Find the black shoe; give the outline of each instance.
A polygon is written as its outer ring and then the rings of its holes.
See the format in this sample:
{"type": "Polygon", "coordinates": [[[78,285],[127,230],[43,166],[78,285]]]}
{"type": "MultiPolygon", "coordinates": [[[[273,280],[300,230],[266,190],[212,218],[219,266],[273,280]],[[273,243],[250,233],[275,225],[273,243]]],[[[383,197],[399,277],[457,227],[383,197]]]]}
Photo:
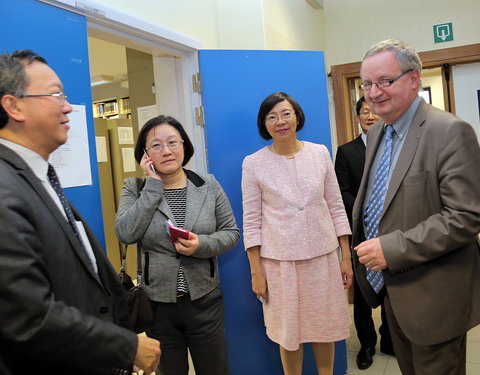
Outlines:
{"type": "Polygon", "coordinates": [[[360,370],[364,370],[368,368],[372,365],[373,361],[373,356],[375,353],[375,348],[373,347],[362,347],[357,355],[357,360],[356,358],[357,365],[360,370]]]}

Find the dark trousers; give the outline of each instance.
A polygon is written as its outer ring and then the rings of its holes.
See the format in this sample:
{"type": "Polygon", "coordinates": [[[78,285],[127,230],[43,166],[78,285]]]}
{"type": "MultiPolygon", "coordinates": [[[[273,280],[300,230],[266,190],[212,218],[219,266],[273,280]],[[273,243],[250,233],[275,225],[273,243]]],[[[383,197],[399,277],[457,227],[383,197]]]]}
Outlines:
{"type": "Polygon", "coordinates": [[[156,374],[161,375],[188,375],[189,366],[187,348],[190,352],[195,370],[197,375],[228,375],[227,350],[224,334],[223,305],[223,295],[220,289],[216,288],[212,292],[192,302],[188,294],[178,298],[176,303],[168,303],[152,302],[154,309],[155,320],[153,326],[146,332],[148,336],[159,340],[161,344],[161,355],[160,364],[156,374]]]}
{"type": "Polygon", "coordinates": [[[449,341],[443,343],[432,345],[419,345],[412,342],[405,336],[396,319],[387,293],[384,300],[384,304],[397,360],[403,375],[466,375],[466,333],[449,341]]]}
{"type": "MultiPolygon", "coordinates": [[[[353,308],[354,312],[354,322],[358,338],[362,347],[375,347],[377,340],[377,336],[372,315],[372,309],[368,304],[365,299],[357,282],[356,278],[354,278],[354,304],[353,308]]],[[[379,331],[381,336],[380,349],[388,350],[391,351],[392,345],[389,329],[384,307],[382,304],[381,309],[381,320],[382,322],[379,331]]]]}

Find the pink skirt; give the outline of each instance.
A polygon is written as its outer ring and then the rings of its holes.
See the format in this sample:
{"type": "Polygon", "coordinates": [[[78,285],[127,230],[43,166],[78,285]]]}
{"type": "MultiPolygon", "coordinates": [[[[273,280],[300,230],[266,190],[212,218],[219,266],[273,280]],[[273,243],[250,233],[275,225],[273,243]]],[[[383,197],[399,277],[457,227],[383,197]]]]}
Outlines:
{"type": "Polygon", "coordinates": [[[341,340],[349,337],[349,327],[351,323],[348,308],[348,302],[343,286],[337,250],[312,259],[299,261],[280,261],[266,258],[262,258],[262,263],[267,280],[268,296],[268,303],[263,305],[265,323],[267,336],[273,341],[290,351],[298,350],[301,343],[314,342],[332,342],[341,340]]]}

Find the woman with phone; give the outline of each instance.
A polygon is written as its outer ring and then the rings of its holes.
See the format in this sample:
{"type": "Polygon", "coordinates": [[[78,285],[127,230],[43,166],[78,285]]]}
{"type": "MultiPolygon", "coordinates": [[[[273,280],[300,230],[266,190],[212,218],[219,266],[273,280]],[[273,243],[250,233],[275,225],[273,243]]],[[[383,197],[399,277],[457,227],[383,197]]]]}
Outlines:
{"type": "Polygon", "coordinates": [[[286,375],[298,375],[302,374],[303,343],[311,342],[319,375],[333,375],[334,342],[348,337],[350,321],[347,302],[344,290],[350,287],[353,275],[348,238],[351,233],[338,184],[329,153],[325,146],[298,140],[297,134],[304,126],[305,116],[301,106],[290,96],[280,91],[270,95],[263,101],[258,112],[257,123],[260,136],[274,143],[246,157],[243,162],[242,180],[244,241],[250,264],[253,291],[262,303],[267,336],[279,345],[282,364],[286,375]]]}
{"type": "Polygon", "coordinates": [[[190,352],[197,375],[228,375],[226,342],[224,336],[223,307],[223,295],[219,287],[217,256],[235,246],[239,239],[239,231],[227,196],[213,175],[201,175],[184,168],[194,153],[193,145],[181,124],[174,118],[162,115],[151,119],[141,128],[135,148],[135,157],[145,174],[144,186],[139,193],[136,178],[125,179],[114,229],[121,242],[129,244],[140,243],[145,289],[152,303],[155,318],[152,326],[145,334],[160,341],[162,354],[157,374],[168,375],[187,375],[189,369],[187,348],[190,352]]]}

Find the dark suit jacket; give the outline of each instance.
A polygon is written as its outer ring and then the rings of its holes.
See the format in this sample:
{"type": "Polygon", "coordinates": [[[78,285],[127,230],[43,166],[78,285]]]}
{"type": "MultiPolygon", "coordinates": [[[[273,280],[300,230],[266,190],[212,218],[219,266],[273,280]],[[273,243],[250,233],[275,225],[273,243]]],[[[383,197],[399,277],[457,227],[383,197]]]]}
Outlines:
{"type": "Polygon", "coordinates": [[[352,225],[352,213],[355,199],[359,189],[365,162],[365,151],[366,147],[360,135],[357,138],[339,147],[338,146],[335,162],[335,170],[350,225],[352,225]]]}
{"type": "MultiPolygon", "coordinates": [[[[451,114],[434,108],[421,100],[411,124],[388,188],[382,218],[379,225],[379,237],[388,267],[383,273],[392,307],[401,329],[412,342],[422,345],[430,345],[444,342],[460,335],[480,323],[480,257],[477,236],[480,230],[480,150],[476,135],[470,125],[451,114]]],[[[365,171],[354,208],[353,217],[353,247],[364,240],[362,220],[362,211],[370,170],[383,133],[382,124],[378,123],[369,129],[365,171]]],[[[354,263],[357,279],[364,295],[371,306],[378,306],[379,299],[366,280],[365,269],[354,252],[354,263]]]]}
{"type": "MultiPolygon", "coordinates": [[[[5,375],[21,375],[37,373],[54,374],[112,374],[114,368],[130,369],[136,352],[137,339],[134,333],[117,325],[128,327],[128,318],[124,295],[117,276],[88,226],[84,224],[98,263],[98,276],[92,271],[85,253],[73,231],[39,180],[19,156],[5,146],[0,145],[0,335],[0,374],[5,375]]],[[[79,215],[72,206],[78,220],[79,215]]]]}

